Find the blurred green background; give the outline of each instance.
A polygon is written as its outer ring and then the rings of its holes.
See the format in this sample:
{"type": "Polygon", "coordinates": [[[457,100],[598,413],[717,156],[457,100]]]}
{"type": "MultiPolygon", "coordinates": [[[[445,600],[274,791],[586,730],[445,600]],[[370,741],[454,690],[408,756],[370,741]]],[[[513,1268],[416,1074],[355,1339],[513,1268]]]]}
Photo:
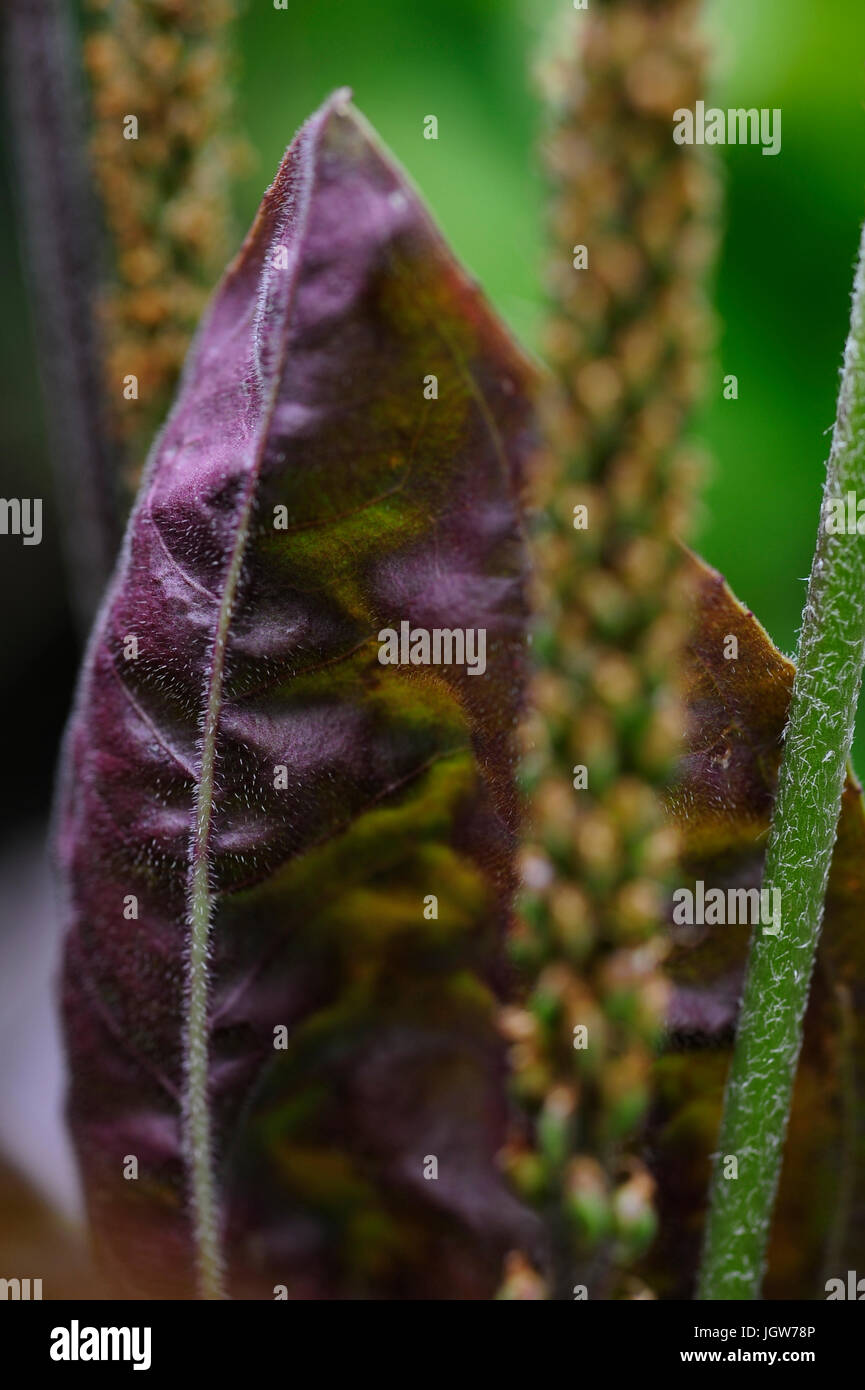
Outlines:
{"type": "MultiPolygon", "coordinates": [[[[711,100],[721,106],[782,107],[784,140],[778,158],[763,157],[757,147],[720,149],[726,184],[725,232],[717,275],[719,334],[710,390],[697,430],[715,462],[705,489],[696,544],[760,618],[783,651],[793,651],[813,544],[847,318],[853,263],[865,199],[865,7],[842,0],[711,0],[705,22],[715,52],[711,100]],[[728,372],[739,377],[739,400],[723,401],[722,378],[728,372]]],[[[530,70],[545,35],[570,0],[290,0],[289,10],[275,10],[271,0],[248,0],[239,24],[239,114],[257,163],[237,188],[238,233],[247,225],[294,129],[333,87],[350,85],[357,103],[405,165],[459,254],[526,345],[536,349],[542,315],[543,191],[533,155],[540,115],[530,70]],[[423,117],[438,117],[439,140],[423,139],[423,117]]],[[[41,728],[41,752],[32,745],[5,798],[14,818],[43,802],[75,659],[58,546],[56,508],[46,514],[46,539],[38,549],[0,544],[0,620],[5,656],[2,718],[41,728]]],[[[4,183],[0,208],[0,259],[5,311],[0,318],[0,407],[4,422],[2,495],[51,495],[32,338],[4,183]]],[[[865,728],[856,742],[859,766],[865,769],[865,728]]]]}

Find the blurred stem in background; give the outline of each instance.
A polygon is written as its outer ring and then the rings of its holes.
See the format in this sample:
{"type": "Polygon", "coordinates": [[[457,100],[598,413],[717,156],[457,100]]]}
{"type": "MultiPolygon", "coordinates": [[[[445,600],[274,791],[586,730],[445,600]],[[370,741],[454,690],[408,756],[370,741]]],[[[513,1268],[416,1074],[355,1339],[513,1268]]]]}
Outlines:
{"type": "MultiPolygon", "coordinates": [[[[752,942],[714,1172],[699,1295],[704,1300],[758,1298],[802,1039],[802,1031],[853,734],[865,649],[865,539],[856,529],[835,533],[826,526],[832,510],[822,510],[798,648],[797,665],[762,887],[780,892],[781,924],[777,935],[757,929],[752,942]],[[725,1176],[726,1158],[736,1156],[740,1167],[735,1181],[725,1176]]],[[[832,446],[827,471],[823,502],[835,501],[845,515],[849,497],[865,496],[865,235],[863,231],[832,446]]]]}
{"type": "MultiPolygon", "coordinates": [[[[650,1099],[652,1063],[665,1018],[665,901],[678,844],[660,803],[679,748],[682,713],[674,676],[687,625],[677,537],[687,531],[698,464],[687,437],[711,330],[703,283],[714,252],[715,181],[700,151],[672,142],[672,113],[703,94],[704,60],[694,0],[610,0],[573,19],[545,76],[553,123],[544,153],[552,185],[550,294],[554,305],[545,347],[554,372],[544,405],[546,451],[541,463],[537,610],[535,712],[526,733],[525,783],[534,813],[533,842],[526,852],[523,915],[512,949],[532,981],[526,1008],[505,1013],[504,1028],[512,1042],[516,1093],[529,1118],[527,1140],[516,1139],[506,1158],[515,1186],[547,1215],[553,1246],[549,1297],[570,1300],[581,1283],[592,1298],[652,1296],[626,1269],[653,1239],[653,1179],[636,1151],[650,1099]]],[[[513,1257],[502,1297],[525,1297],[525,1265],[513,1257]]]]}
{"type": "Polygon", "coordinates": [[[6,56],[11,117],[15,137],[23,252],[31,275],[57,492],[74,606],[81,631],[85,632],[110,574],[126,509],[153,436],[167,413],[191,336],[231,249],[230,176],[241,160],[243,145],[229,133],[232,104],[230,39],[235,0],[86,0],[91,22],[83,44],[90,85],[90,131],[80,77],[77,39],[66,0],[13,0],[7,13],[6,56]]]}
{"type": "Polygon", "coordinates": [[[5,27],[6,89],[15,150],[21,248],[31,287],[51,453],[73,609],[82,635],[86,632],[113,564],[120,530],[116,497],[116,459],[108,431],[99,335],[94,309],[100,279],[98,221],[85,151],[85,123],[76,38],[64,0],[10,0],[5,27]]]}

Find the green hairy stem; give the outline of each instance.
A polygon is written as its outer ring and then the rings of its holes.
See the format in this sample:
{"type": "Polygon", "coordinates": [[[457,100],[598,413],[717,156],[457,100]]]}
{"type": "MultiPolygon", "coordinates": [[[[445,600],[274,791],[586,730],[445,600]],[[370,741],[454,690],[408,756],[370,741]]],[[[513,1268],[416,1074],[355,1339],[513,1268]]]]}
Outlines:
{"type": "Polygon", "coordinates": [[[764,873],[764,888],[780,890],[781,922],[777,936],[757,927],[752,941],[735,1050],[725,1100],[698,1293],[699,1299],[752,1299],[759,1295],[816,947],[818,941],[865,654],[865,535],[836,533],[827,526],[831,502],[843,500],[846,514],[848,492],[865,498],[865,240],[863,236],[853,290],[851,320],[817,542],[799,641],[797,668],[764,873]],[[724,1177],[730,1156],[738,1160],[738,1177],[724,1177]]]}

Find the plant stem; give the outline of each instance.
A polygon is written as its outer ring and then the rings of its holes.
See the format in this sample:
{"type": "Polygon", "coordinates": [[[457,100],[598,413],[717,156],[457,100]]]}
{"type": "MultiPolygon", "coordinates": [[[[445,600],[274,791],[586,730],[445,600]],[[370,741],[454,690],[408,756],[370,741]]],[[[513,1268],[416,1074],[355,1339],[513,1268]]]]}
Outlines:
{"type": "Polygon", "coordinates": [[[48,423],[48,430],[73,606],[82,633],[86,633],[111,571],[120,537],[116,489],[116,460],[109,433],[103,393],[102,355],[95,310],[99,279],[97,218],[85,152],[85,120],[74,30],[65,0],[13,0],[6,14],[6,57],[9,112],[15,140],[23,256],[29,267],[48,423]]]}
{"type": "Polygon", "coordinates": [[[781,921],[779,935],[754,931],[735,1048],[726,1094],[698,1294],[701,1299],[750,1299],[759,1295],[816,947],[818,941],[865,654],[865,535],[829,533],[827,502],[854,494],[865,499],[865,236],[864,232],[853,289],[851,325],[846,345],[836,421],[827,472],[821,521],[800,634],[797,667],[764,873],[764,887],[780,889],[781,921]],[[738,1158],[738,1179],[724,1178],[725,1156],[738,1158]]]}

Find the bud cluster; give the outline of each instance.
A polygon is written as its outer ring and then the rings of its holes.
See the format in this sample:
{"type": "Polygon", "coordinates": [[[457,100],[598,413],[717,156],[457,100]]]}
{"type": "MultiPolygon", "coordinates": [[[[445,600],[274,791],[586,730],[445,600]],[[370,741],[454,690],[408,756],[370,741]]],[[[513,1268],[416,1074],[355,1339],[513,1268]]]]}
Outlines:
{"type": "Polygon", "coordinates": [[[651,1096],[652,1067],[665,1015],[666,900],[677,855],[676,830],[665,820],[661,797],[675,764],[682,724],[677,658],[687,631],[680,537],[687,528],[700,461],[686,437],[712,326],[702,285],[712,252],[713,179],[701,151],[672,141],[671,112],[694,102],[702,88],[703,60],[693,0],[611,0],[579,17],[543,76],[554,118],[544,151],[552,189],[549,287],[552,309],[545,350],[553,372],[543,400],[544,453],[539,462],[535,657],[533,714],[524,731],[524,780],[532,820],[513,955],[530,982],[524,1005],[502,1019],[511,1050],[515,1092],[529,1123],[504,1158],[517,1189],[548,1215],[555,1237],[548,1297],[569,1298],[582,1280],[592,1297],[651,1297],[625,1270],[651,1242],[655,1227],[652,1177],[635,1149],[651,1096]]]}

